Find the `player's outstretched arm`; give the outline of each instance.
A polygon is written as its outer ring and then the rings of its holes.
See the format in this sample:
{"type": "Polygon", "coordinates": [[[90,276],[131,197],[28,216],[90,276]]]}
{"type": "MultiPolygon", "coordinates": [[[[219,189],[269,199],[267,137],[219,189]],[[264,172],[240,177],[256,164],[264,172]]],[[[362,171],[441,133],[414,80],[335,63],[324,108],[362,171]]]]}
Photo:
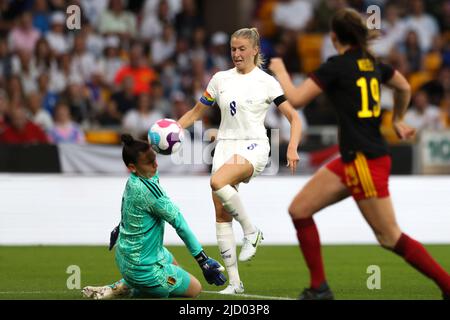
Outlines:
{"type": "Polygon", "coordinates": [[[409,84],[402,74],[396,70],[393,76],[387,83],[388,86],[394,89],[393,125],[396,133],[399,138],[404,140],[415,137],[416,130],[403,122],[403,118],[405,114],[409,104],[411,96],[411,89],[409,84]]]}
{"type": "Polygon", "coordinates": [[[199,242],[176,205],[166,196],[162,196],[152,205],[153,209],[152,212],[169,223],[174,228],[178,235],[183,241],[193,257],[195,258],[201,268],[206,280],[211,284],[222,285],[226,283],[226,278],[223,274],[224,268],[215,260],[207,256],[199,242]]]}
{"type": "Polygon", "coordinates": [[[290,140],[288,145],[287,154],[287,166],[290,167],[292,174],[294,174],[296,170],[299,159],[297,150],[301,139],[302,128],[300,118],[298,113],[287,100],[278,106],[282,114],[287,118],[290,123],[290,140]]]}
{"type": "Polygon", "coordinates": [[[204,113],[204,112],[210,107],[200,102],[197,102],[195,106],[190,110],[183,115],[178,121],[178,122],[183,129],[185,129],[193,125],[193,123],[197,120],[201,118],[204,113]]]}
{"type": "Polygon", "coordinates": [[[295,87],[291,80],[289,75],[281,58],[272,58],[270,63],[269,68],[274,74],[281,86],[288,101],[296,108],[301,108],[306,105],[316,97],[322,93],[322,89],[310,78],[306,79],[299,87],[295,87]]]}

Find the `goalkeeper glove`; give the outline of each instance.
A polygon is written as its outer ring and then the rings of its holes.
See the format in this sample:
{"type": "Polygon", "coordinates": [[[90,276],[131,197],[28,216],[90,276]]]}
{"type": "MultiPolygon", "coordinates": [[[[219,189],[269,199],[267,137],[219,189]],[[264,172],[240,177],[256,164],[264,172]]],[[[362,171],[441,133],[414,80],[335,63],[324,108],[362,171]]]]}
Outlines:
{"type": "Polygon", "coordinates": [[[195,258],[202,270],[203,274],[205,278],[209,284],[214,284],[218,286],[225,284],[227,280],[225,275],[221,272],[225,270],[223,266],[219,264],[216,260],[208,257],[204,251],[201,251],[195,258]]]}
{"type": "Polygon", "coordinates": [[[119,224],[111,231],[110,236],[109,251],[111,251],[115,244],[118,238],[120,230],[120,224],[119,224]]]}

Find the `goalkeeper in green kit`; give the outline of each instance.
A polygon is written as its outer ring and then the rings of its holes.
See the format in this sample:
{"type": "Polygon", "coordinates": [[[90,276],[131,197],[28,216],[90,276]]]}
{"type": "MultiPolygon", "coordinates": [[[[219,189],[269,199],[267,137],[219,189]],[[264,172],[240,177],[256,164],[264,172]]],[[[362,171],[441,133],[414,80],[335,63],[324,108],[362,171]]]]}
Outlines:
{"type": "Polygon", "coordinates": [[[124,145],[122,152],[123,161],[131,173],[126,185],[122,200],[121,217],[121,223],[111,232],[110,251],[117,241],[115,256],[116,263],[123,278],[112,285],[97,287],[90,286],[83,288],[82,292],[85,297],[97,299],[109,299],[121,297],[152,298],[185,297],[194,298],[202,291],[201,283],[193,276],[178,266],[176,261],[172,255],[163,245],[164,227],[166,222],[172,225],[192,255],[198,262],[208,283],[218,285],[225,285],[226,279],[222,272],[224,268],[215,260],[207,256],[177,207],[169,198],[159,184],[156,156],[148,143],[140,140],[134,140],[132,136],[124,134],[121,138],[124,145]]]}

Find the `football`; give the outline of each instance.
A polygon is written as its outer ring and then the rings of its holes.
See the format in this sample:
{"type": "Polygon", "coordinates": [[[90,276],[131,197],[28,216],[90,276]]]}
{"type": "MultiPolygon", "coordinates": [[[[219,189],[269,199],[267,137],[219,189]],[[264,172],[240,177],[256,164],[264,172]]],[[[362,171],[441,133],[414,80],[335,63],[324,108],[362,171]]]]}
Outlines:
{"type": "Polygon", "coordinates": [[[166,118],[159,120],[149,129],[148,134],[148,140],[151,146],[154,151],[160,154],[167,155],[178,152],[181,147],[184,139],[184,135],[183,130],[180,126],[175,120],[166,118]]]}

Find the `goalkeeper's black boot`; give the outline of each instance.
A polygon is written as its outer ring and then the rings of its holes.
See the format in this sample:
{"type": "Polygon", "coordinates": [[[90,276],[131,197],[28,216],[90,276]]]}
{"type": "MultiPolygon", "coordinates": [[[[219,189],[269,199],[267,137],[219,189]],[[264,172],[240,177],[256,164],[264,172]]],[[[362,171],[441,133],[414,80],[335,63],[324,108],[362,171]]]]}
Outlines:
{"type": "Polygon", "coordinates": [[[305,288],[303,292],[300,295],[298,299],[301,300],[334,300],[334,296],[332,291],[331,290],[328,286],[326,282],[325,282],[317,289],[309,288],[305,288]]]}

